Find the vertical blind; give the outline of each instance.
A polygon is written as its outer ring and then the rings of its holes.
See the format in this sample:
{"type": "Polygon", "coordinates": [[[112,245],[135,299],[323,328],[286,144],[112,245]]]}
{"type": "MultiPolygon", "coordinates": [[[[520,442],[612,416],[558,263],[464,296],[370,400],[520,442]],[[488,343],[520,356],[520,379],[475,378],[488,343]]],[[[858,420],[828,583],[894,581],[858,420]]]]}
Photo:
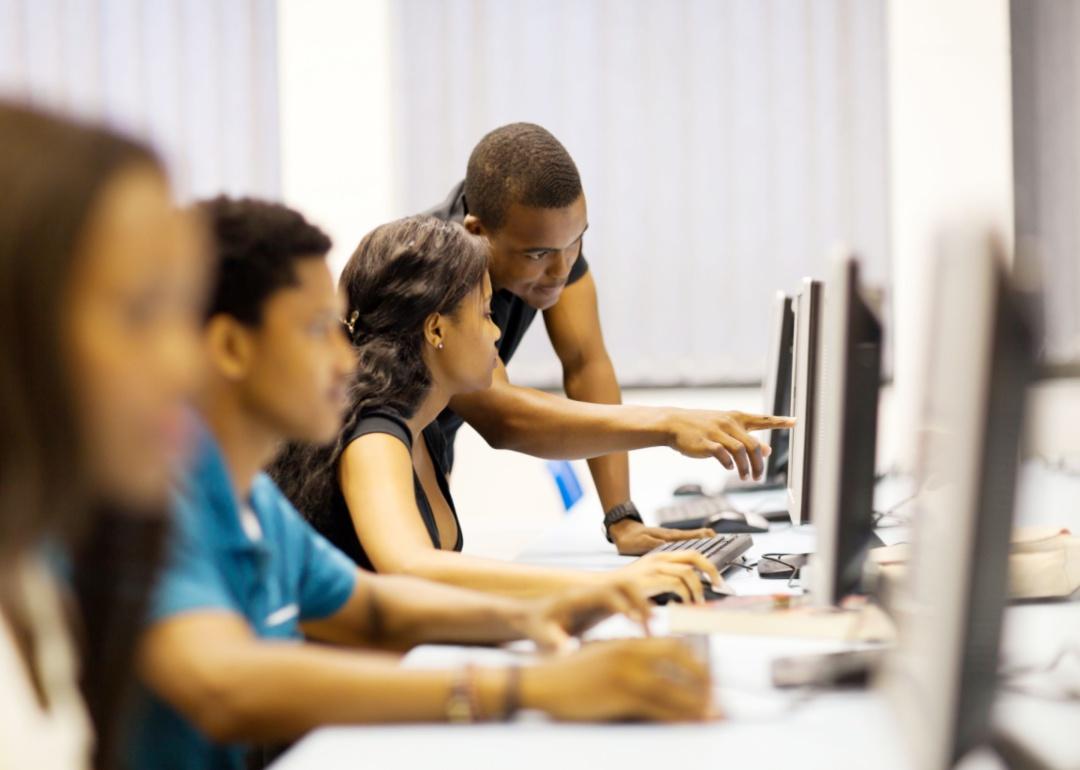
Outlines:
{"type": "Polygon", "coordinates": [[[1012,0],[1011,9],[1015,210],[1015,225],[1018,266],[1027,273],[1042,277],[1046,357],[1052,362],[1080,362],[1080,5],[1072,0],[1012,0]]]}
{"type": "MultiPolygon", "coordinates": [[[[794,289],[803,274],[822,275],[830,246],[842,240],[865,258],[869,280],[883,282],[887,274],[884,0],[475,0],[396,0],[391,3],[393,101],[391,119],[397,200],[404,215],[430,207],[462,177],[469,150],[486,131],[508,122],[525,119],[545,125],[564,142],[579,164],[588,197],[591,227],[584,246],[597,282],[607,342],[622,380],[629,384],[752,382],[762,375],[770,298],[775,289],[794,289]]],[[[281,193],[275,0],[0,0],[0,94],[100,119],[153,142],[165,156],[182,197],[224,192],[277,196],[281,193]]],[[[560,372],[543,331],[535,330],[524,342],[510,371],[521,383],[557,384],[560,372]]]]}
{"type": "MultiPolygon", "coordinates": [[[[888,277],[887,226],[885,30],[884,0],[478,0],[398,0],[393,3],[395,158],[403,214],[417,212],[439,201],[463,175],[469,151],[486,131],[519,119],[545,125],[566,145],[582,171],[591,224],[584,246],[597,284],[606,339],[621,380],[628,385],[745,382],[761,378],[766,347],[769,302],[776,289],[794,290],[803,275],[823,275],[831,246],[843,241],[863,254],[869,280],[881,283],[888,277]]],[[[558,384],[561,371],[542,330],[530,332],[509,369],[516,382],[558,384]]]]}
{"type": "Polygon", "coordinates": [[[276,0],[0,0],[0,96],[108,123],[119,130],[149,141],[164,155],[179,194],[185,198],[224,192],[276,197],[279,192],[279,153],[277,103],[276,0]]]}

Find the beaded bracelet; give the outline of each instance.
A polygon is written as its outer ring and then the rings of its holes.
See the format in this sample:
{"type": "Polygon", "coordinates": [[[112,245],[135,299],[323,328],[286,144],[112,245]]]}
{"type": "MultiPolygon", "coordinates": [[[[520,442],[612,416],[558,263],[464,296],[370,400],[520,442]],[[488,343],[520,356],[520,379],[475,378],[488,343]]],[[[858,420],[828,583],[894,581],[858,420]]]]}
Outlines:
{"type": "Polygon", "coordinates": [[[520,709],[521,705],[520,701],[521,695],[521,672],[520,667],[511,665],[507,669],[507,678],[503,709],[503,720],[508,721],[512,719],[520,709]]]}
{"type": "Polygon", "coordinates": [[[446,713],[449,722],[457,724],[469,724],[478,721],[480,717],[480,712],[474,666],[468,665],[459,674],[452,685],[446,706],[446,713]]]}

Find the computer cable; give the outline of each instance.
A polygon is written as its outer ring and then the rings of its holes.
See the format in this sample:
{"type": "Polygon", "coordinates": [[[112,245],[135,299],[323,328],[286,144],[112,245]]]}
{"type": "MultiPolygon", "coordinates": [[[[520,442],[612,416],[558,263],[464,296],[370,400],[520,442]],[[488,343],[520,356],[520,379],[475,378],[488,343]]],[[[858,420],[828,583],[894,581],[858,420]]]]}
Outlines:
{"type": "Polygon", "coordinates": [[[873,511],[873,526],[876,528],[887,528],[905,526],[910,525],[910,515],[900,515],[896,512],[903,507],[916,500],[921,495],[921,489],[904,498],[883,511],[873,511]],[[891,517],[897,522],[890,524],[882,524],[882,520],[891,517]]]}
{"type": "Polygon", "coordinates": [[[730,562],[725,566],[730,567],[738,567],[748,571],[752,571],[756,567],[757,563],[749,563],[744,557],[740,557],[737,561],[730,562]]]}
{"type": "Polygon", "coordinates": [[[1061,456],[1054,458],[1044,454],[1036,453],[1032,457],[1050,471],[1069,477],[1080,477],[1080,458],[1061,456]]]}
{"type": "Polygon", "coordinates": [[[795,584],[800,576],[801,564],[794,563],[784,560],[795,557],[804,557],[806,554],[770,553],[763,554],[758,562],[753,565],[755,569],[760,561],[766,561],[778,564],[789,569],[791,573],[788,577],[786,583],[787,588],[794,590],[801,587],[795,584]]]}

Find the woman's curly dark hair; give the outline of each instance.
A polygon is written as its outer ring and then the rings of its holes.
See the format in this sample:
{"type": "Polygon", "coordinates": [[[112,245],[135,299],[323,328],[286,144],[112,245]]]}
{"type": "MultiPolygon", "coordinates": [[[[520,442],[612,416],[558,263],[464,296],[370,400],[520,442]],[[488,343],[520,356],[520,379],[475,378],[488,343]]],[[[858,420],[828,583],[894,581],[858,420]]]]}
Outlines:
{"type": "Polygon", "coordinates": [[[461,225],[418,215],[382,225],[364,237],[343,270],[339,282],[346,299],[346,326],[358,358],[358,368],[350,385],[348,413],[336,440],[324,446],[290,443],[270,468],[271,475],[298,510],[324,532],[339,524],[326,519],[340,493],[336,468],[347,441],[364,410],[385,406],[411,418],[431,386],[431,376],[422,356],[424,320],[434,313],[453,315],[467,296],[480,286],[488,266],[488,247],[479,237],[469,234],[461,225]]]}

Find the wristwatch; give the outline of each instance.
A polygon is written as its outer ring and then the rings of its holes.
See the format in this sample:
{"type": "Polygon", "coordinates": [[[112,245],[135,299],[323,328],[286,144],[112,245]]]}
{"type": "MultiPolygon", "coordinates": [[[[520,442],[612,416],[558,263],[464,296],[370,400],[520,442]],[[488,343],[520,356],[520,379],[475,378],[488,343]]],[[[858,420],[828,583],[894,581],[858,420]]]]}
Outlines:
{"type": "Polygon", "coordinates": [[[604,516],[604,532],[605,536],[609,542],[614,542],[610,534],[610,528],[617,522],[628,519],[633,520],[639,523],[643,523],[643,520],[638,510],[632,501],[627,501],[615,506],[606,512],[604,516]]]}

